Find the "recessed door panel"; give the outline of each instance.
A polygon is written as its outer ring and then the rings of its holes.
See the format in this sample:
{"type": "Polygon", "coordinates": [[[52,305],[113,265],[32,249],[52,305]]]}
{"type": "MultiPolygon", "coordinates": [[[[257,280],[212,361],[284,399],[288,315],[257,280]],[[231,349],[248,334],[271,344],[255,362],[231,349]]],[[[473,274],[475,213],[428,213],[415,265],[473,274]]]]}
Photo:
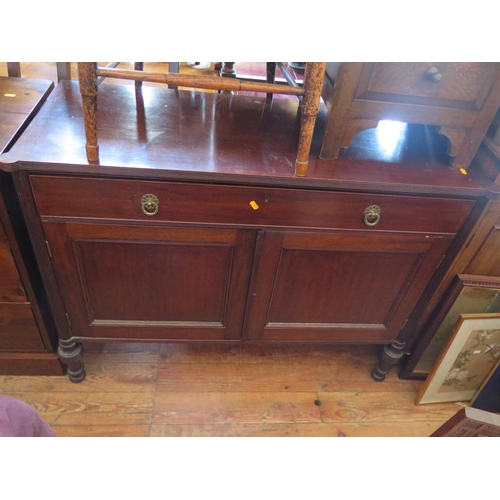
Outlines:
{"type": "Polygon", "coordinates": [[[240,337],[254,245],[255,235],[252,231],[182,228],[148,227],[100,224],[43,223],[53,255],[54,266],[75,337],[178,339],[236,339],[240,337]]]}
{"type": "Polygon", "coordinates": [[[394,340],[425,288],[450,243],[450,239],[431,236],[380,235],[366,234],[266,232],[252,290],[246,325],[246,337],[257,340],[322,341],[387,342],[394,340]]]}
{"type": "Polygon", "coordinates": [[[267,320],[269,324],[288,323],[339,324],[382,325],[389,321],[391,311],[408,278],[420,264],[423,255],[416,253],[393,253],[389,252],[282,249],[271,305],[267,320]],[[391,270],[391,280],[387,279],[388,268],[391,270]],[[292,295],[289,290],[295,290],[292,295]]]}

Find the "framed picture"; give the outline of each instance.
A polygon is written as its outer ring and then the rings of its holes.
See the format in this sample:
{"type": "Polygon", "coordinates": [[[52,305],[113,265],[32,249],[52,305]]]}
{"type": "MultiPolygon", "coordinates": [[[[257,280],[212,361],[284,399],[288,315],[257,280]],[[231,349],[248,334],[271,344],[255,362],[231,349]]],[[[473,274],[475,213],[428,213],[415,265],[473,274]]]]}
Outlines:
{"type": "Polygon", "coordinates": [[[424,378],[430,373],[443,349],[446,345],[461,314],[500,313],[500,278],[495,277],[468,275],[457,275],[447,291],[425,330],[419,344],[415,347],[411,356],[404,369],[404,376],[424,378]]]}
{"type": "Polygon", "coordinates": [[[418,396],[416,404],[451,402],[461,401],[470,402],[500,359],[500,314],[461,314],[448,342],[440,356],[434,368],[424,384],[418,396]]]}

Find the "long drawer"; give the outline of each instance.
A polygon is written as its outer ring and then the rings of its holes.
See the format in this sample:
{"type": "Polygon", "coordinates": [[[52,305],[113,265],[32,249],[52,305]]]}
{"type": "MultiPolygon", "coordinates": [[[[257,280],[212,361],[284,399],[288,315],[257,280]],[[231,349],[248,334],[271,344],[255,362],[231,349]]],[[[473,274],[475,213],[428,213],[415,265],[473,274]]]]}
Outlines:
{"type": "Polygon", "coordinates": [[[367,194],[296,189],[198,184],[100,178],[85,178],[32,175],[30,179],[38,210],[42,217],[51,217],[141,221],[189,222],[245,226],[261,226],[340,229],[443,233],[456,233],[474,206],[474,201],[431,197],[367,194]],[[379,215],[365,217],[365,210],[371,206],[379,207],[379,215]],[[153,204],[145,206],[144,195],[153,195],[153,204]]]}

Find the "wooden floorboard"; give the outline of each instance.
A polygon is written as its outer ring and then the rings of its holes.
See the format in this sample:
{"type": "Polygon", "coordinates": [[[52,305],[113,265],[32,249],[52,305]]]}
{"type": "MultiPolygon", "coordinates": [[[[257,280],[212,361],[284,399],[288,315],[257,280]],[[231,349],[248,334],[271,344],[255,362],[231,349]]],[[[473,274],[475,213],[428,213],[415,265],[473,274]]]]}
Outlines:
{"type": "Polygon", "coordinates": [[[222,436],[387,437],[428,436],[461,408],[459,404],[414,405],[422,382],[398,379],[397,370],[390,372],[385,381],[377,384],[370,377],[370,370],[376,360],[376,348],[364,346],[234,346],[205,344],[88,344],[85,351],[86,380],[75,385],[65,377],[0,376],[0,392],[31,404],[52,427],[58,436],[121,436],[188,437],[222,436]]]}

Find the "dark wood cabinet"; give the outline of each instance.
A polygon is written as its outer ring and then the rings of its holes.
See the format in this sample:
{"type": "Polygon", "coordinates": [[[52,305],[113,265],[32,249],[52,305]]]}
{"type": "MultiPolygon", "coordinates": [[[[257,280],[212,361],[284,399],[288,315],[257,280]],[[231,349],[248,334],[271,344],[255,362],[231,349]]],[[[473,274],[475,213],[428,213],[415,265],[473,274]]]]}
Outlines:
{"type": "Polygon", "coordinates": [[[429,196],[412,196],[212,183],[206,184],[125,178],[48,175],[30,174],[29,184],[67,320],[72,342],[89,340],[226,341],[327,343],[331,342],[385,344],[394,342],[458,233],[477,203],[472,199],[429,196]],[[155,199],[149,208],[144,199],[155,199]],[[366,213],[376,207],[376,215],[366,213]]]}
{"type": "MultiPolygon", "coordinates": [[[[47,303],[46,295],[27,232],[11,176],[0,171],[0,375],[62,375],[63,371],[55,350],[57,343],[57,334],[47,303]]],[[[40,108],[54,87],[53,82],[42,80],[0,77],[0,153],[7,152],[21,135],[40,108]]]]}
{"type": "MultiPolygon", "coordinates": [[[[42,283],[29,242],[23,236],[22,219],[17,219],[14,207],[9,211],[0,191],[0,375],[60,375],[64,372],[54,351],[57,344],[57,335],[47,305],[42,283]],[[15,230],[13,225],[16,220],[20,222],[15,230]]],[[[2,177],[0,183],[3,192],[7,194],[8,180],[2,177]]]]}
{"type": "Polygon", "coordinates": [[[243,186],[198,185],[124,180],[39,176],[33,175],[31,183],[57,280],[75,338],[116,338],[169,340],[258,340],[316,342],[330,341],[382,343],[394,340],[474,204],[469,200],[390,196],[280,189],[254,189],[243,186]],[[121,203],[103,208],[104,218],[96,219],[99,205],[92,203],[93,186],[109,187],[121,203]],[[432,207],[442,209],[442,217],[398,221],[397,205],[409,212],[432,207]],[[142,212],[138,201],[145,188],[158,194],[159,211],[153,217],[142,212]],[[364,220],[362,209],[368,200],[380,203],[381,221],[371,229],[364,220]],[[302,219],[295,220],[289,207],[303,203],[309,209],[294,213],[302,219]],[[263,200],[260,215],[246,200],[263,200]],[[88,196],[64,199],[64,193],[84,193],[88,188],[88,196]],[[322,224],[330,229],[304,229],[322,224]],[[193,199],[197,200],[195,209],[190,207],[193,199]],[[186,191],[198,196],[185,197],[186,191]],[[356,232],[341,228],[356,227],[356,232]]]}
{"type": "Polygon", "coordinates": [[[327,341],[381,343],[394,341],[455,236],[474,206],[473,200],[296,189],[120,179],[31,175],[30,184],[52,256],[52,262],[75,338],[199,339],[322,342],[327,341]],[[145,212],[140,200],[148,193],[156,199],[156,213],[145,212]],[[376,206],[381,214],[371,222],[364,214],[367,208],[376,206]],[[101,199],[114,200],[102,206],[101,199]]]}
{"type": "Polygon", "coordinates": [[[0,347],[0,351],[8,352],[31,351],[44,351],[45,347],[29,300],[11,249],[12,244],[9,240],[1,220],[7,225],[6,214],[6,209],[0,196],[0,215],[5,216],[0,218],[0,347]]]}

